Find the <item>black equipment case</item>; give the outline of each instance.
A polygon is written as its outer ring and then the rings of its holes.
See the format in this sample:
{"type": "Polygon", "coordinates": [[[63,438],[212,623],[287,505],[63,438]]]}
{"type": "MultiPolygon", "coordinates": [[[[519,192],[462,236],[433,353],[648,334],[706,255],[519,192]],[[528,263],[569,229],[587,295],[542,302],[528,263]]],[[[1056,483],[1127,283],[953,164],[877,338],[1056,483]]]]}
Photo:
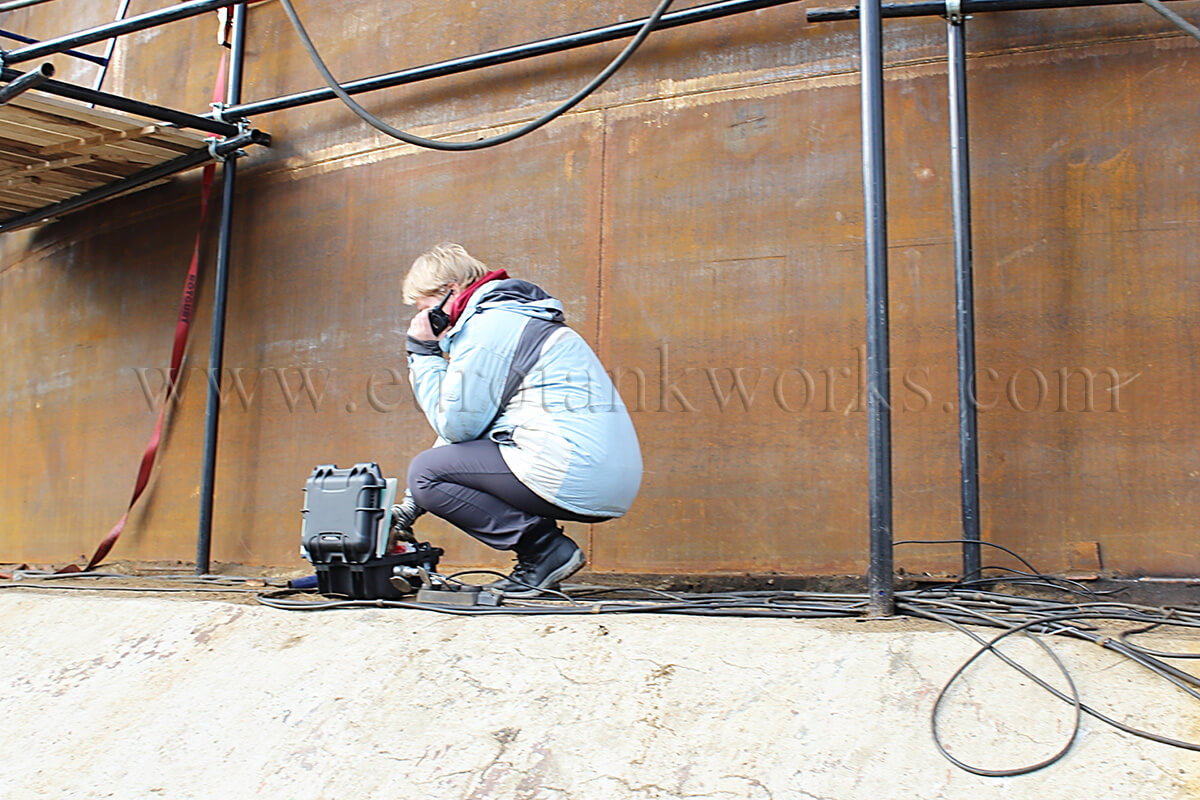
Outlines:
{"type": "MultiPolygon", "coordinates": [[[[414,545],[402,545],[407,551],[389,553],[390,501],[396,483],[385,480],[377,463],[366,462],[344,470],[330,464],[316,466],[305,484],[301,548],[316,570],[319,592],[328,595],[344,595],[354,599],[398,599],[408,594],[390,583],[398,567],[415,566],[433,572],[443,551],[424,542],[414,545]]],[[[419,580],[411,577],[408,582],[415,590],[419,585],[419,580]]]]}

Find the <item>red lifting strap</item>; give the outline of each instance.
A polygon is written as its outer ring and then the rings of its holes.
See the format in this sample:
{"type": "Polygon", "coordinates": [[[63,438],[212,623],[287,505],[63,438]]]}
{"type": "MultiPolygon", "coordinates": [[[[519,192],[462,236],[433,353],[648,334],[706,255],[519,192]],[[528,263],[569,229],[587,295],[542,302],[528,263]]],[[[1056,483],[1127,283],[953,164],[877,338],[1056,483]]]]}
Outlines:
{"type": "MultiPolygon", "coordinates": [[[[144,451],[133,492],[127,510],[102,541],[83,570],[90,571],[108,555],[122,533],[130,513],[147,486],[160,444],[167,407],[175,396],[177,381],[193,317],[199,270],[201,239],[215,173],[216,163],[209,163],[204,167],[201,186],[200,213],[196,238],[180,305],[173,345],[167,388],[154,430],[144,451]]],[[[214,103],[222,101],[226,70],[227,55],[223,51],[214,88],[214,103]]],[[[60,572],[79,571],[72,564],[60,572]]]]}

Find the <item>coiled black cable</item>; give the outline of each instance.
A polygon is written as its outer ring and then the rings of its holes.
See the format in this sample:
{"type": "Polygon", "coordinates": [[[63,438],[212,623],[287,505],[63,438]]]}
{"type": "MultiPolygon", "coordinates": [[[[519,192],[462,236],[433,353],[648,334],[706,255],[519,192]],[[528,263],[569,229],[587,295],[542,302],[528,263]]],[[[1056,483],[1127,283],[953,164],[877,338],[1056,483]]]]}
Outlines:
{"type": "MultiPolygon", "coordinates": [[[[1200,630],[1200,609],[1178,606],[1158,607],[1101,599],[1101,593],[1056,581],[1025,562],[1030,572],[1016,577],[1034,580],[1044,596],[1022,596],[974,586],[975,582],[896,592],[898,614],[944,624],[973,639],[980,647],[945,683],[931,710],[930,725],[938,750],[959,768],[980,775],[995,777],[1026,774],[1052,765],[1066,754],[1079,735],[1081,714],[1086,714],[1125,733],[1169,746],[1200,752],[1200,745],[1127,724],[1083,701],[1064,665],[1044,637],[1068,637],[1093,644],[1129,659],[1196,700],[1200,700],[1200,677],[1163,660],[1196,658],[1199,654],[1154,650],[1131,641],[1131,637],[1161,628],[1200,630]],[[981,767],[956,758],[944,748],[938,716],[954,686],[985,653],[993,655],[1075,710],[1075,722],[1066,743],[1054,754],[1027,765],[1009,768],[981,767]],[[1066,678],[1067,689],[1058,688],[996,647],[1015,633],[1033,638],[1049,654],[1066,678]],[[1001,631],[989,640],[976,631],[981,625],[1001,631]],[[1067,595],[1066,601],[1047,596],[1050,591],[1067,595]],[[1113,630],[1113,623],[1129,626],[1125,631],[1113,630]],[[1086,602],[1070,602],[1071,596],[1088,598],[1086,602]]],[[[866,594],[785,591],[669,592],[650,588],[566,585],[560,595],[543,600],[507,600],[497,607],[455,607],[399,600],[356,600],[324,597],[298,590],[255,592],[259,603],[278,609],[310,611],[361,608],[401,608],[464,616],[516,615],[527,616],[621,614],[669,614],[699,616],[776,618],[780,619],[861,618],[869,612],[866,594]]],[[[193,578],[198,586],[113,586],[95,574],[79,573],[76,580],[30,572],[11,582],[0,582],[0,589],[237,593],[249,589],[235,584],[242,579],[223,576],[235,585],[221,586],[193,578]]],[[[454,581],[469,573],[456,573],[454,581]]]]}
{"type": "Polygon", "coordinates": [[[1028,634],[1029,638],[1050,656],[1067,682],[1071,693],[1069,700],[1074,707],[1075,715],[1072,730],[1065,744],[1055,753],[1035,763],[1014,768],[983,768],[969,764],[951,754],[943,744],[937,723],[939,711],[951,687],[970,666],[984,654],[990,652],[1046,690],[1063,699],[1067,699],[1059,690],[996,648],[996,644],[1003,638],[1018,632],[1027,632],[1026,628],[1038,623],[1033,622],[1013,627],[989,641],[985,641],[958,623],[926,609],[920,609],[913,607],[912,611],[915,615],[942,622],[956,628],[982,643],[982,647],[957,669],[939,692],[930,716],[930,726],[935,745],[941,754],[952,763],[965,771],[987,777],[1009,777],[1031,773],[1047,767],[1063,758],[1078,738],[1083,708],[1078,689],[1065,665],[1052,648],[1034,635],[1028,634]]]}

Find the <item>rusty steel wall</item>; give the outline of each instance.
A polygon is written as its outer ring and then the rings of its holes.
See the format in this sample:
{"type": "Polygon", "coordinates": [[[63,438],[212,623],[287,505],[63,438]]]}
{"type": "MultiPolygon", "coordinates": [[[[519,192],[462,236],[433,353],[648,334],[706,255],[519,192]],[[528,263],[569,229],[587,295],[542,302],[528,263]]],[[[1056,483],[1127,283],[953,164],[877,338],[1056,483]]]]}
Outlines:
{"type": "MultiPolygon", "coordinates": [[[[800,3],[653,35],[624,71],[568,116],[513,144],[473,154],[435,153],[397,144],[368,129],[335,101],[254,118],[277,142],[240,165],[216,488],[214,559],[297,566],[300,489],[313,464],[376,460],[394,476],[433,439],[405,384],[399,283],[411,260],[433,242],[456,239],[488,263],[545,285],[615,375],[641,438],[646,469],[642,492],[629,516],[597,527],[574,525],[598,571],[861,573],[867,560],[867,500],[862,213],[856,23],[805,24],[800,3]]],[[[1200,508],[1197,220],[1200,47],[1143,6],[983,15],[969,22],[983,538],[1016,549],[1046,571],[1107,569],[1130,574],[1196,575],[1200,559],[1192,545],[1200,508]]],[[[194,174],[36,229],[0,237],[0,453],[0,561],[66,561],[90,549],[122,513],[161,397],[179,295],[195,231],[199,182],[194,174]]],[[[943,20],[885,21],[896,539],[959,537],[953,264],[943,20]]],[[[607,0],[592,3],[296,0],[334,72],[344,80],[642,16],[651,3],[607,0]]],[[[601,68],[622,45],[611,44],[367,96],[366,107],[422,134],[488,133],[543,112],[601,68]]],[[[215,219],[204,233],[205,273],[183,386],[149,492],[114,556],[191,560],[195,547],[215,219]]],[[[205,110],[220,55],[212,14],[123,38],[105,89],[188,110],[205,110]]],[[[276,3],[251,7],[245,99],[255,100],[320,84],[276,3]]],[[[106,20],[113,10],[80,0],[64,0],[2,17],[4,27],[43,38],[106,20]]],[[[462,535],[424,519],[419,525],[460,564],[504,562],[462,535]]],[[[958,548],[900,548],[896,564],[908,572],[957,570],[958,548]]],[[[90,85],[97,68],[58,58],[61,77],[90,85]]],[[[1200,2],[1172,6],[1195,19],[1200,2]]],[[[135,1],[131,14],[163,5],[135,1]]],[[[984,562],[1017,565],[985,551],[984,562]]]]}

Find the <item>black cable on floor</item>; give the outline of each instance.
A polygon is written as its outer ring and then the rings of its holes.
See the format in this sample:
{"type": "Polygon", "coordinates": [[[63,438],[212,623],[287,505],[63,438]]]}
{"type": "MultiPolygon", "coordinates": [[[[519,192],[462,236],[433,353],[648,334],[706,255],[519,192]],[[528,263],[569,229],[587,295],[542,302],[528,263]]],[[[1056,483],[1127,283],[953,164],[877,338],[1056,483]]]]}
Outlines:
{"type": "MultiPolygon", "coordinates": [[[[1081,592],[1077,586],[1057,584],[1020,559],[1031,571],[1024,576],[1043,590],[1054,589],[1069,600],[1019,596],[968,585],[952,585],[896,592],[897,614],[943,623],[976,641],[980,648],[952,674],[937,697],[929,721],[938,750],[960,769],[991,777],[1026,774],[1052,765],[1066,754],[1077,737],[1082,713],[1126,733],[1173,747],[1200,752],[1200,744],[1129,726],[1083,701],[1066,667],[1045,639],[1064,636],[1093,644],[1130,660],[1199,701],[1200,678],[1163,660],[1197,658],[1200,654],[1163,652],[1139,645],[1129,638],[1163,628],[1200,630],[1200,609],[1176,606],[1163,608],[1105,599],[1094,592],[1081,592]],[[1075,710],[1076,720],[1067,743],[1054,754],[1031,764],[1008,768],[982,767],[964,762],[945,750],[938,715],[950,690],[977,660],[990,653],[1075,710]],[[1067,682],[1067,690],[1058,688],[996,647],[1015,633],[1030,637],[1049,654],[1067,682]],[[981,626],[1001,631],[989,639],[976,632],[981,626]],[[1108,633],[1114,623],[1133,627],[1108,633]]],[[[244,579],[230,577],[228,586],[213,586],[211,581],[191,578],[198,586],[111,586],[100,575],[80,573],[77,581],[32,572],[18,580],[0,582],[0,589],[71,590],[160,593],[183,592],[235,593],[252,590],[261,604],[278,609],[311,611],[362,608],[401,608],[464,616],[518,616],[648,614],[789,619],[858,619],[868,614],[869,602],[866,594],[779,591],[671,592],[646,588],[567,584],[556,598],[527,600],[506,599],[500,607],[461,607],[400,600],[356,600],[324,597],[300,590],[264,591],[236,585],[244,579]]],[[[469,573],[455,573],[453,581],[469,573]]],[[[168,576],[181,581],[190,576],[168,576]]]]}

